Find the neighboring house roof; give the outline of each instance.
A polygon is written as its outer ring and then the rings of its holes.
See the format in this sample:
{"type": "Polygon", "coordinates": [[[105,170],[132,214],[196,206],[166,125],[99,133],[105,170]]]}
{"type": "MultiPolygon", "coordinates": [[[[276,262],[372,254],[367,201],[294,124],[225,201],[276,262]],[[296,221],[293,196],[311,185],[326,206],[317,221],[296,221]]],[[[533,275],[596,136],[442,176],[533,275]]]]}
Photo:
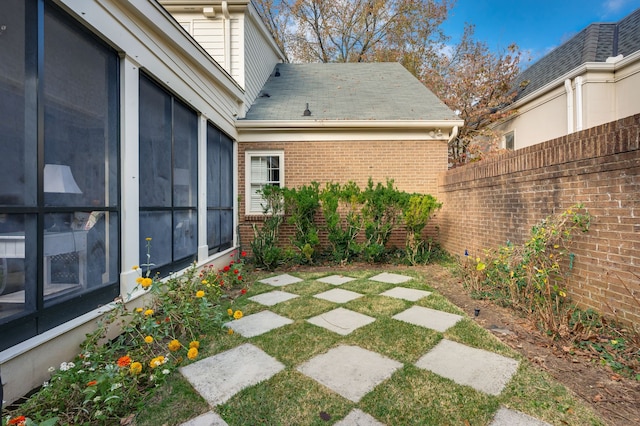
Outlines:
{"type": "Polygon", "coordinates": [[[399,63],[313,63],[309,64],[279,64],[264,85],[260,95],[248,111],[245,118],[239,121],[255,120],[284,121],[292,121],[305,120],[309,121],[328,120],[429,121],[460,120],[457,116],[437,97],[399,63]],[[305,116],[304,112],[307,104],[312,115],[305,116]],[[276,69],[280,75],[276,77],[276,69]]]}
{"type": "Polygon", "coordinates": [[[515,87],[519,87],[522,82],[529,82],[519,93],[517,99],[522,98],[585,63],[590,62],[605,62],[608,58],[620,55],[627,56],[640,49],[640,8],[616,23],[595,23],[588,26],[559,47],[555,49],[522,72],[516,81],[515,87]]]}

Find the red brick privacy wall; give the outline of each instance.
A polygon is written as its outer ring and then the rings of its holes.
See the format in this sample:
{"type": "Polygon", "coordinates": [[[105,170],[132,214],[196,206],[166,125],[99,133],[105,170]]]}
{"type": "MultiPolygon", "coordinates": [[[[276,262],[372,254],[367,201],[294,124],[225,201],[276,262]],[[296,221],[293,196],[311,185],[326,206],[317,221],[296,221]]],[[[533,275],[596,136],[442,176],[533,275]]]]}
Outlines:
{"type": "MultiPolygon", "coordinates": [[[[403,191],[430,194],[439,199],[437,183],[438,175],[447,169],[447,141],[329,141],[305,142],[240,143],[238,149],[240,232],[243,247],[250,248],[249,244],[253,237],[252,225],[261,223],[261,217],[245,216],[245,151],[284,150],[285,174],[285,185],[293,189],[314,181],[319,182],[322,188],[326,182],[345,183],[352,180],[364,189],[370,176],[375,183],[385,183],[388,178],[393,179],[396,187],[403,191]]],[[[287,241],[293,230],[285,226],[281,231],[282,241],[287,241]]]]}
{"type": "Polygon", "coordinates": [[[640,324],[640,185],[640,114],[613,122],[442,173],[439,177],[440,193],[443,207],[438,216],[440,240],[446,250],[453,254],[462,255],[466,248],[472,256],[482,256],[484,249],[500,247],[508,240],[521,244],[529,235],[531,226],[552,213],[560,212],[577,203],[583,203],[592,216],[590,231],[576,239],[574,268],[568,284],[571,297],[583,307],[591,307],[610,315],[612,308],[620,319],[640,324]],[[621,284],[622,279],[635,298],[621,284]]]}

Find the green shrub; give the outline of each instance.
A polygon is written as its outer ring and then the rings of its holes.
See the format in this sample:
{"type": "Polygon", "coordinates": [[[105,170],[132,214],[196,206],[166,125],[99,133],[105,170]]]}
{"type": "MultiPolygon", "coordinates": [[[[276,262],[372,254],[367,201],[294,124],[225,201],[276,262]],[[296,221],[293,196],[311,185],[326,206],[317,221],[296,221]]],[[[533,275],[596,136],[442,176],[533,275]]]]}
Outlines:
{"type": "Polygon", "coordinates": [[[255,266],[272,270],[281,265],[284,261],[284,256],[283,249],[278,246],[279,234],[279,229],[284,219],[284,203],[283,190],[276,186],[265,186],[260,192],[264,200],[263,205],[263,212],[265,215],[265,219],[261,227],[253,225],[254,238],[251,243],[255,266]]]}

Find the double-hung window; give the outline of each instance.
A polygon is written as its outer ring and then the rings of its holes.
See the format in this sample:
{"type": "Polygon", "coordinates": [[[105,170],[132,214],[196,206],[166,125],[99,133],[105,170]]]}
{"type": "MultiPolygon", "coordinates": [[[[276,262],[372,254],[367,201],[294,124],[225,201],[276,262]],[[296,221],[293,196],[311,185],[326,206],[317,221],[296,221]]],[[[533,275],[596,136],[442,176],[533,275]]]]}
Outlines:
{"type": "Polygon", "coordinates": [[[263,214],[264,205],[263,198],[260,191],[266,186],[271,185],[280,187],[284,187],[284,151],[245,151],[246,209],[247,214],[263,214]]]}

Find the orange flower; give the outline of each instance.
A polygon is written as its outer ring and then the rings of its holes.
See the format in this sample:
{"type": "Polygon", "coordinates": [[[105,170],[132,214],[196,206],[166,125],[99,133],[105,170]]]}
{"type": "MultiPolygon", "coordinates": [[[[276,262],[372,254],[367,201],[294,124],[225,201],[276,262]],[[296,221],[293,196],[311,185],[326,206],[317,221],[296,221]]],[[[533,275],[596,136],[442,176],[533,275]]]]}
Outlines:
{"type": "Polygon", "coordinates": [[[151,278],[147,277],[146,277],[141,280],[141,286],[146,289],[147,288],[151,286],[153,281],[152,280],[151,278]]]}
{"type": "Polygon", "coordinates": [[[127,355],[120,357],[117,361],[117,365],[120,367],[128,367],[131,363],[131,358],[127,355]]]}
{"type": "Polygon", "coordinates": [[[144,340],[147,343],[152,343],[154,340],[152,336],[149,335],[145,337],[144,340]]]}
{"type": "Polygon", "coordinates": [[[173,352],[174,352],[180,349],[182,346],[178,340],[174,339],[175,340],[170,341],[168,345],[169,350],[173,352]]]}
{"type": "Polygon", "coordinates": [[[187,355],[190,360],[191,360],[195,359],[198,355],[198,349],[194,347],[193,347],[191,348],[190,348],[187,355]]]}
{"type": "Polygon", "coordinates": [[[149,362],[149,366],[152,368],[158,367],[159,366],[165,363],[166,361],[164,356],[159,356],[155,358],[154,358],[149,362]]]}
{"type": "Polygon", "coordinates": [[[93,381],[89,381],[87,384],[87,386],[94,386],[98,383],[97,382],[96,380],[91,380],[93,381]]]}
{"type": "Polygon", "coordinates": [[[22,426],[26,424],[26,417],[24,416],[19,416],[9,420],[7,423],[7,425],[15,425],[22,426]]]}
{"type": "Polygon", "coordinates": [[[233,315],[234,319],[238,320],[242,318],[243,317],[243,313],[239,310],[236,310],[233,315]]]}
{"type": "Polygon", "coordinates": [[[199,342],[200,341],[191,341],[189,345],[189,348],[194,348],[198,349],[200,345],[199,342]]]}

